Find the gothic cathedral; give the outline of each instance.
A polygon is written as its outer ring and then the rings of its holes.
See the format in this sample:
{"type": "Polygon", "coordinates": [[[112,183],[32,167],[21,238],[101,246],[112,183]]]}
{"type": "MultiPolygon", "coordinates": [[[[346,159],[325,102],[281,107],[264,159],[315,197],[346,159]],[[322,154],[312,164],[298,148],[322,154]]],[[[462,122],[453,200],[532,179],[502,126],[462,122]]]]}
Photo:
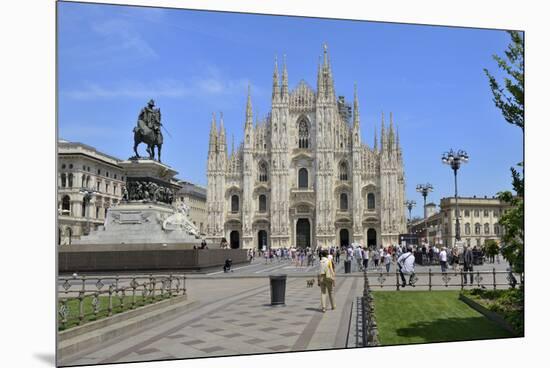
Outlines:
{"type": "Polygon", "coordinates": [[[372,246],[397,245],[401,233],[406,231],[404,180],[404,171],[399,136],[395,132],[391,113],[388,132],[382,115],[380,147],[375,133],[373,148],[361,142],[359,107],[355,88],[353,110],[343,97],[336,98],[333,77],[326,45],[323,60],[319,63],[316,92],[302,80],[294,90],[289,91],[287,69],[284,62],[281,80],[276,60],[273,76],[272,103],[271,113],[263,120],[254,124],[250,92],[247,101],[243,143],[228,155],[225,127],[221,116],[219,129],[214,115],[210,132],[207,171],[207,203],[208,219],[207,238],[218,244],[225,237],[232,248],[273,247],[312,247],[349,244],[354,242],[372,246]]]}

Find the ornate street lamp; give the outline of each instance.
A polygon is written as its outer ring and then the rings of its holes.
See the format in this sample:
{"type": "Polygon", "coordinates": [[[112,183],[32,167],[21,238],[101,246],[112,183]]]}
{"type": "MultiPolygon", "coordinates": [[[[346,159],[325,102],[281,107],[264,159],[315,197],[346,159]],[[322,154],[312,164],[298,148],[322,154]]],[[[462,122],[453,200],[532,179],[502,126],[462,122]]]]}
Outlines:
{"type": "MultiPolygon", "coordinates": [[[[404,202],[404,203],[407,208],[409,212],[409,227],[411,224],[411,213],[412,209],[416,204],[417,203],[413,200],[408,200],[404,202]]],[[[408,231],[410,234],[410,229],[408,231]]]]}
{"type": "Polygon", "coordinates": [[[417,192],[421,193],[424,199],[424,226],[426,233],[426,241],[428,238],[427,220],[426,207],[426,199],[429,192],[433,191],[433,186],[429,183],[425,183],[427,184],[418,184],[416,188],[417,192]]]}
{"type": "Polygon", "coordinates": [[[92,190],[84,189],[80,189],[80,191],[79,192],[83,194],[83,201],[85,202],[82,204],[86,206],[85,210],[86,218],[86,234],[83,235],[88,235],[90,232],[90,202],[93,195],[98,192],[92,190]]]}
{"type": "Polygon", "coordinates": [[[455,238],[455,246],[457,241],[460,241],[460,232],[458,204],[457,179],[457,172],[461,165],[461,163],[468,163],[469,157],[465,151],[459,149],[456,153],[451,149],[450,151],[446,152],[442,155],[442,163],[450,166],[454,173],[455,191],[455,215],[456,219],[455,230],[456,235],[455,238]]]}

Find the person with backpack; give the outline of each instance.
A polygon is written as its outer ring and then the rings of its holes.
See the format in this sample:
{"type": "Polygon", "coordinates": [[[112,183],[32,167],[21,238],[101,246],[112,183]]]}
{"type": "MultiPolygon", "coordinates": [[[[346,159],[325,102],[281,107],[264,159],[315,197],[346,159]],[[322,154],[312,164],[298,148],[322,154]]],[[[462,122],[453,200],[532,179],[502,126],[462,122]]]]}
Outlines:
{"type": "Polygon", "coordinates": [[[415,258],[412,252],[412,248],[409,246],[406,252],[400,255],[397,260],[397,264],[402,282],[401,287],[406,287],[406,282],[405,275],[409,275],[409,280],[408,284],[414,287],[415,285],[411,282],[414,276],[415,258]]]}
{"type": "Polygon", "coordinates": [[[335,275],[334,266],[331,260],[328,259],[328,250],[321,250],[321,258],[319,268],[319,272],[317,277],[318,285],[321,289],[321,303],[322,313],[326,312],[326,303],[327,295],[330,301],[332,310],[334,310],[336,305],[335,304],[334,295],[333,291],[335,287],[335,275]]]}

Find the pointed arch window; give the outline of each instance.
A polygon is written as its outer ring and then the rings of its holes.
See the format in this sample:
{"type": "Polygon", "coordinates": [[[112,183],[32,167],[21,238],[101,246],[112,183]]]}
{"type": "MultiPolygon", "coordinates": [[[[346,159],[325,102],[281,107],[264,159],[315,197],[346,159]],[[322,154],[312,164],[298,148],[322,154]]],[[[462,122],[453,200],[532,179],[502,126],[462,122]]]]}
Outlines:
{"type": "Polygon", "coordinates": [[[375,208],[375,197],[374,193],[368,193],[367,198],[367,209],[370,210],[374,210],[375,208]]]}
{"type": "Polygon", "coordinates": [[[231,198],[231,212],[233,213],[237,213],[239,210],[239,197],[236,195],[232,195],[231,198]]]}
{"type": "Polygon", "coordinates": [[[348,179],[348,166],[346,162],[344,161],[342,161],[339,166],[339,179],[342,181],[347,181],[348,179]]]}
{"type": "Polygon", "coordinates": [[[67,174],[63,173],[61,175],[61,187],[65,188],[67,183],[67,180],[66,175],[67,174]]]}
{"type": "Polygon", "coordinates": [[[298,187],[301,188],[308,188],[308,173],[307,169],[303,168],[302,167],[299,171],[298,176],[298,187]]]}
{"type": "Polygon", "coordinates": [[[299,121],[298,126],[298,144],[299,148],[309,148],[309,130],[307,120],[303,119],[299,121]]]}
{"type": "Polygon", "coordinates": [[[265,213],[267,210],[267,200],[266,195],[262,194],[259,197],[259,212],[261,213],[265,213]]]}
{"type": "Polygon", "coordinates": [[[348,209],[348,197],[346,193],[341,193],[340,196],[340,210],[345,211],[349,210],[348,209]]]}
{"type": "Polygon", "coordinates": [[[73,174],[71,173],[69,173],[68,178],[68,187],[72,188],[73,186],[73,174]]]}
{"type": "Polygon", "coordinates": [[[261,162],[260,163],[258,169],[258,180],[261,182],[267,182],[268,178],[268,173],[267,164],[263,161],[261,162]]]}

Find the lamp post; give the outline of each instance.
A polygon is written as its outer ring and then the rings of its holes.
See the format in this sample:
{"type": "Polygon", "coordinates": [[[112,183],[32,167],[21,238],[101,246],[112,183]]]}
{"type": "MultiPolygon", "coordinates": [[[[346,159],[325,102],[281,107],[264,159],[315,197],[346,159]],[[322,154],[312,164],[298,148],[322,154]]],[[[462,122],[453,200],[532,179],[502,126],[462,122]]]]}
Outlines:
{"type": "Polygon", "coordinates": [[[88,235],[90,232],[90,216],[89,211],[90,213],[90,209],[89,207],[92,196],[96,193],[96,191],[82,188],[84,189],[80,189],[80,193],[84,194],[83,195],[83,205],[86,206],[84,210],[85,211],[86,225],[86,234],[83,235],[88,235]]]}
{"type": "Polygon", "coordinates": [[[424,228],[426,232],[426,235],[425,238],[427,242],[428,236],[427,222],[426,205],[426,199],[429,192],[433,191],[433,186],[429,183],[425,183],[427,184],[418,184],[416,188],[417,192],[421,193],[424,199],[424,228]]]}
{"type": "Polygon", "coordinates": [[[442,158],[442,163],[450,166],[454,173],[455,193],[455,215],[456,219],[455,230],[455,246],[457,241],[460,241],[460,230],[458,210],[458,203],[457,180],[457,173],[462,163],[468,163],[469,157],[465,151],[459,149],[456,153],[451,149],[450,151],[443,153],[442,158]]]}
{"type": "MultiPolygon", "coordinates": [[[[417,203],[413,200],[408,200],[404,202],[404,203],[407,208],[409,212],[409,226],[410,228],[411,222],[411,213],[412,209],[416,204],[417,203]]],[[[408,233],[410,233],[411,229],[409,228],[408,233]]]]}

